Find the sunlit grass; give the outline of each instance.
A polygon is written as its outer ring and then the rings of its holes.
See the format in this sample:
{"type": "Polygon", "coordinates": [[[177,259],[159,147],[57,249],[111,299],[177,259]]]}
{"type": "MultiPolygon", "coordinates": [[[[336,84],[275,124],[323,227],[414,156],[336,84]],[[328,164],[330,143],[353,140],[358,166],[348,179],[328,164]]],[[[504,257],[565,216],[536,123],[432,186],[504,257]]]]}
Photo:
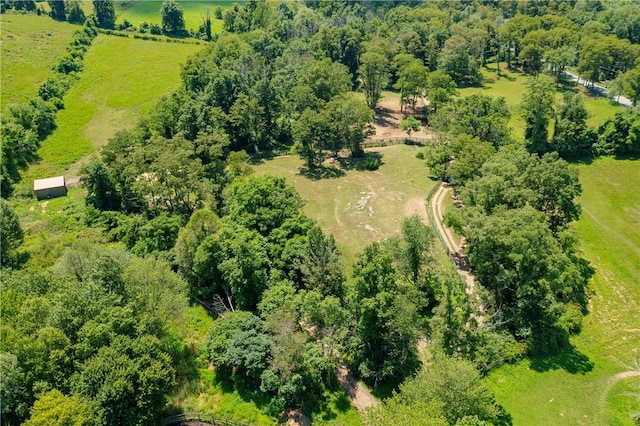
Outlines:
{"type": "Polygon", "coordinates": [[[638,320],[640,309],[640,191],[636,190],[640,178],[640,162],[631,160],[616,160],[603,157],[588,165],[580,165],[583,213],[575,228],[581,243],[580,248],[596,272],[591,282],[590,313],[585,317],[582,333],[571,340],[578,353],[587,358],[593,366],[591,371],[572,373],[568,370],[574,360],[561,357],[553,362],[546,371],[534,371],[532,361],[526,360],[514,365],[503,366],[488,377],[487,382],[496,394],[498,402],[512,415],[514,424],[523,425],[553,424],[558,425],[632,425],[628,400],[616,397],[618,388],[611,381],[614,374],[629,369],[624,365],[640,357],[640,331],[638,320]]]}
{"type": "Polygon", "coordinates": [[[66,47],[72,39],[72,34],[81,27],[67,23],[55,21],[46,16],[7,14],[0,14],[1,54],[0,68],[1,80],[1,111],[6,111],[7,105],[26,102],[37,94],[38,87],[45,81],[58,57],[64,53],[66,47]]]}

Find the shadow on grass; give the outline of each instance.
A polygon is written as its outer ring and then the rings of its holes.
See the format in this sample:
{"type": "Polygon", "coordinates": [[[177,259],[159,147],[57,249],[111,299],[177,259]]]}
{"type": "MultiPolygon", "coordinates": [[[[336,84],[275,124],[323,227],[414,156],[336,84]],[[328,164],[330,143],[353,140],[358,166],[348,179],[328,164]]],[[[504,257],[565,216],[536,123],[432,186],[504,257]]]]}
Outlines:
{"type": "Polygon", "coordinates": [[[345,172],[339,168],[332,166],[326,167],[321,166],[312,168],[306,167],[300,167],[300,174],[308,179],[313,180],[317,180],[338,178],[344,176],[345,172]]]}
{"type": "Polygon", "coordinates": [[[570,345],[565,349],[563,349],[559,354],[548,356],[535,356],[530,358],[530,368],[538,372],[546,372],[546,371],[562,369],[571,374],[585,374],[588,372],[593,370],[594,364],[588,357],[576,349],[574,345],[570,345]]]}
{"type": "Polygon", "coordinates": [[[346,158],[339,158],[338,160],[341,169],[345,170],[370,171],[377,170],[380,166],[384,164],[382,160],[383,155],[376,151],[365,152],[361,157],[355,158],[348,157],[346,158]]]}

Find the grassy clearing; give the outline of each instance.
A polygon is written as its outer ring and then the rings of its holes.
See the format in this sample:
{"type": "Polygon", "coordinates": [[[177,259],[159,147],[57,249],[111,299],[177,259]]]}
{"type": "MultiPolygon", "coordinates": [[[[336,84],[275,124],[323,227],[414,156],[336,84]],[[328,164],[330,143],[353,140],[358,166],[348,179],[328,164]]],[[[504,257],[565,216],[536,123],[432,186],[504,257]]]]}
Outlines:
{"type": "MultiPolygon", "coordinates": [[[[232,6],[234,2],[226,0],[212,0],[208,1],[194,0],[177,1],[183,7],[186,28],[190,30],[197,30],[203,22],[205,14],[208,9],[211,12],[212,28],[213,33],[221,31],[222,27],[222,20],[215,19],[213,15],[215,9],[219,7],[224,10],[232,6]]],[[[160,11],[162,5],[162,1],[154,0],[139,0],[131,2],[127,7],[123,2],[117,2],[117,24],[122,23],[125,19],[137,27],[143,22],[154,23],[160,25],[162,22],[162,17],[160,11]]],[[[242,3],[242,1],[234,1],[237,3],[242,3]]]]}
{"type": "Polygon", "coordinates": [[[268,174],[285,177],[297,190],[306,202],[304,209],[307,215],[317,220],[324,231],[333,234],[348,264],[353,262],[356,254],[371,242],[385,239],[398,233],[402,219],[413,214],[420,214],[426,217],[425,199],[434,182],[430,180],[424,162],[415,158],[415,154],[420,151],[420,147],[405,145],[397,145],[386,147],[374,148],[382,157],[383,165],[376,171],[343,170],[338,165],[329,167],[324,170],[325,174],[334,177],[314,178],[301,174],[302,161],[296,156],[286,156],[264,161],[254,169],[257,175],[268,174]]]}
{"type": "Polygon", "coordinates": [[[640,194],[637,190],[637,184],[640,180],[640,161],[601,158],[588,165],[580,165],[583,194],[580,200],[584,211],[576,227],[582,250],[596,272],[591,284],[590,314],[585,317],[582,333],[571,340],[576,349],[554,358],[539,360],[526,360],[517,364],[505,366],[492,373],[487,380],[497,399],[513,417],[514,424],[599,425],[605,424],[632,425],[628,400],[618,397],[620,384],[613,384],[611,376],[627,369],[631,359],[640,357],[640,329],[637,324],[640,310],[640,194]]]}
{"type": "MultiPolygon", "coordinates": [[[[524,122],[520,116],[518,107],[526,91],[526,82],[531,77],[519,72],[506,71],[503,63],[501,69],[502,76],[498,77],[494,63],[482,69],[484,84],[480,87],[469,87],[460,89],[461,97],[479,93],[496,97],[502,96],[511,110],[512,116],[509,123],[513,137],[520,140],[524,139],[524,122]]],[[[605,120],[624,108],[606,98],[592,95],[582,86],[559,87],[556,91],[556,102],[562,102],[562,90],[571,90],[582,94],[585,106],[589,114],[587,124],[593,127],[597,127],[605,120]]],[[[538,78],[552,80],[547,75],[542,75],[538,78]]]]}
{"type": "Polygon", "coordinates": [[[38,87],[47,77],[54,62],[61,55],[72,38],[72,34],[80,27],[66,23],[55,21],[45,16],[9,14],[1,14],[0,18],[1,50],[0,73],[2,77],[1,104],[1,110],[6,112],[6,107],[11,104],[25,102],[37,94],[38,87]]]}
{"type": "Polygon", "coordinates": [[[133,127],[139,118],[150,110],[160,96],[169,93],[179,86],[180,64],[184,63],[187,57],[203,47],[195,45],[163,43],[102,35],[98,35],[84,61],[85,67],[80,79],[71,89],[65,98],[65,109],[59,112],[56,119],[58,127],[50,137],[43,141],[39,154],[42,160],[31,167],[24,175],[20,188],[28,193],[32,179],[62,173],[77,174],[80,167],[70,167],[84,156],[91,153],[104,144],[120,129],[133,127]]]}

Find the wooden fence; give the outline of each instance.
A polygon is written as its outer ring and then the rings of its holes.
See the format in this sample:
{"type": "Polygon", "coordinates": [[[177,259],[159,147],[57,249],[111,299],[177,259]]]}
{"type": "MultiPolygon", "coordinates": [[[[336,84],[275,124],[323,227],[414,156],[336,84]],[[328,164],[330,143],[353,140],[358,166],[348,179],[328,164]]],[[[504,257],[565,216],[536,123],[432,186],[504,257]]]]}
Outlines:
{"type": "Polygon", "coordinates": [[[187,422],[196,421],[209,423],[215,426],[252,426],[245,423],[226,418],[227,417],[212,414],[198,413],[185,413],[165,418],[162,421],[162,425],[165,426],[180,425],[187,422]]]}

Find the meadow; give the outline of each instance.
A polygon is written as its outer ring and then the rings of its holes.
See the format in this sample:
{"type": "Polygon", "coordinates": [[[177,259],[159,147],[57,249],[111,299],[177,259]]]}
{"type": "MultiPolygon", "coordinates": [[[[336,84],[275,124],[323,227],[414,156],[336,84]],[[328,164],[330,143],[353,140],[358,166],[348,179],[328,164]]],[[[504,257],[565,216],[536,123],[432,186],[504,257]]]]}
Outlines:
{"type": "Polygon", "coordinates": [[[38,87],[48,76],[52,66],[58,57],[65,52],[65,48],[72,38],[73,33],[80,27],[68,23],[55,21],[45,16],[9,14],[1,14],[0,19],[1,49],[0,74],[2,78],[1,103],[1,112],[6,111],[7,105],[26,102],[37,94],[38,87]]]}
{"type": "Polygon", "coordinates": [[[80,75],[80,79],[70,90],[64,100],[66,108],[57,113],[57,128],[52,135],[43,141],[39,154],[41,161],[31,166],[25,174],[19,188],[29,189],[32,179],[63,173],[69,176],[77,176],[81,165],[114,135],[117,130],[133,127],[139,118],[148,112],[161,96],[178,88],[180,84],[180,65],[186,63],[186,58],[203,47],[199,45],[154,42],[137,39],[98,35],[84,60],[84,70],[80,75]]]}
{"type": "MultiPolygon", "coordinates": [[[[524,122],[520,115],[519,106],[526,91],[526,83],[531,77],[523,73],[510,71],[505,69],[505,64],[501,65],[501,73],[499,77],[495,64],[491,64],[481,69],[484,83],[480,86],[467,87],[459,89],[460,95],[464,97],[479,93],[496,97],[504,97],[507,104],[511,111],[511,117],[509,124],[512,130],[512,135],[518,140],[524,140],[524,122]]],[[[581,94],[588,114],[587,124],[592,127],[597,127],[605,120],[624,108],[611,100],[601,96],[594,95],[582,86],[569,84],[569,85],[556,87],[555,102],[560,103],[563,98],[563,91],[569,90],[581,94]]],[[[553,81],[551,77],[541,74],[538,78],[553,81]]],[[[550,134],[554,131],[550,128],[550,134]]]]}
{"type": "Polygon", "coordinates": [[[530,425],[545,424],[568,425],[634,425],[629,413],[640,410],[633,396],[624,395],[625,389],[640,390],[638,377],[617,381],[614,374],[631,369],[632,361],[640,357],[640,330],[637,325],[640,308],[640,195],[636,187],[640,179],[640,163],[636,160],[617,160],[610,158],[602,158],[579,166],[583,194],[580,199],[584,211],[575,227],[582,252],[596,272],[591,282],[589,314],[585,317],[581,334],[572,339],[573,349],[554,357],[543,359],[530,359],[500,368],[489,375],[487,382],[496,394],[498,402],[512,415],[514,424],[530,425]]]}
{"type": "MultiPolygon", "coordinates": [[[[143,22],[161,24],[162,18],[160,12],[162,1],[156,0],[136,0],[125,2],[116,2],[118,20],[115,22],[119,24],[126,20],[137,27],[143,22]]],[[[212,26],[212,33],[219,32],[222,28],[222,20],[217,19],[213,16],[215,9],[220,8],[223,10],[231,6],[235,2],[224,0],[212,0],[208,1],[196,0],[185,0],[177,2],[183,7],[184,14],[185,25],[188,30],[197,30],[203,22],[207,10],[211,12],[212,26]]],[[[242,1],[234,1],[237,3],[242,3],[242,1]]]]}
{"type": "Polygon", "coordinates": [[[435,183],[428,176],[428,171],[424,162],[414,157],[422,148],[403,144],[385,147],[371,148],[368,152],[379,153],[383,163],[377,171],[363,171],[347,167],[341,168],[339,164],[327,164],[325,168],[311,174],[305,172],[302,160],[297,156],[283,156],[268,160],[263,160],[261,164],[254,168],[257,175],[267,174],[285,177],[287,181],[295,187],[305,201],[304,211],[310,217],[316,220],[325,232],[332,234],[347,263],[352,265],[356,254],[371,242],[383,240],[398,233],[403,218],[415,214],[419,214],[426,219],[425,199],[428,193],[435,183]]]}

